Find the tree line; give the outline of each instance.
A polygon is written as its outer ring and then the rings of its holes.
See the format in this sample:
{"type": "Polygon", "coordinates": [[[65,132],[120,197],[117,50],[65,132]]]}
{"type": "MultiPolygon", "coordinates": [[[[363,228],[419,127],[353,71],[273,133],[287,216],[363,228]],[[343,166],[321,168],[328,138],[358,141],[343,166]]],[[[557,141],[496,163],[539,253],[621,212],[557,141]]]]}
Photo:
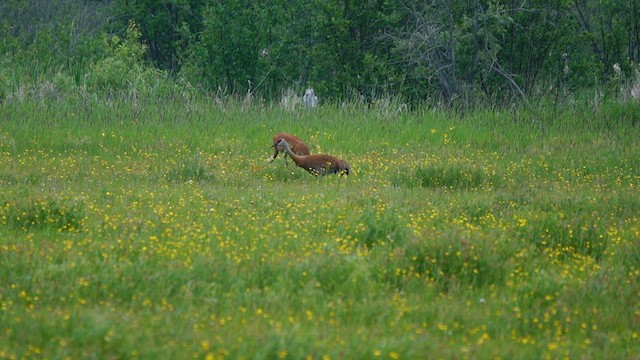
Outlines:
{"type": "Polygon", "coordinates": [[[223,95],[251,95],[266,99],[278,99],[288,89],[299,93],[310,87],[325,101],[338,101],[355,97],[368,101],[385,96],[398,96],[413,102],[431,101],[446,105],[483,103],[500,104],[542,96],[565,97],[581,90],[605,85],[636,76],[640,59],[640,0],[433,0],[424,1],[388,0],[274,0],[270,1],[220,0],[7,0],[0,3],[0,51],[4,56],[0,63],[5,88],[11,86],[17,78],[44,76],[61,73],[77,85],[102,79],[103,87],[127,86],[133,67],[143,79],[161,75],[207,92],[223,95]],[[15,75],[21,65],[25,74],[15,75]]]}

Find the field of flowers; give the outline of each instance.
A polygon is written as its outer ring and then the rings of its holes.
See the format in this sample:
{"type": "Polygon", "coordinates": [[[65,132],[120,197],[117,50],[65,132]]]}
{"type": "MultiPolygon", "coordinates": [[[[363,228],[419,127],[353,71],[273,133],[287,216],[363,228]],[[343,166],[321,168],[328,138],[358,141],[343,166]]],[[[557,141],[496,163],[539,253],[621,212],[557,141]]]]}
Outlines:
{"type": "Polygon", "coordinates": [[[347,359],[500,358],[634,359],[640,354],[640,134],[637,114],[621,105],[608,112],[564,112],[534,116],[527,113],[478,113],[462,116],[425,111],[410,113],[394,110],[326,106],[314,111],[291,111],[275,107],[168,103],[148,104],[117,102],[29,102],[0,104],[0,332],[0,359],[53,358],[347,359]],[[268,165],[272,135],[280,130],[296,133],[308,143],[312,152],[331,153],[349,161],[352,176],[316,178],[280,158],[268,165]]]}

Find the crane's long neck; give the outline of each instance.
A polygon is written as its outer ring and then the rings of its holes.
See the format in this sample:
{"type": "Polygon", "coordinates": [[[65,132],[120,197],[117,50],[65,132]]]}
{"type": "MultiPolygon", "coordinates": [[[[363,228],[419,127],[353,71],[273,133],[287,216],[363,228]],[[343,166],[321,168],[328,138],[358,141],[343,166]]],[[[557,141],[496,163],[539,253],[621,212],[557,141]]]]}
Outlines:
{"type": "Polygon", "coordinates": [[[286,141],[284,141],[282,142],[285,148],[285,149],[289,155],[294,161],[297,165],[299,165],[302,157],[294,153],[291,149],[289,145],[286,141]]]}

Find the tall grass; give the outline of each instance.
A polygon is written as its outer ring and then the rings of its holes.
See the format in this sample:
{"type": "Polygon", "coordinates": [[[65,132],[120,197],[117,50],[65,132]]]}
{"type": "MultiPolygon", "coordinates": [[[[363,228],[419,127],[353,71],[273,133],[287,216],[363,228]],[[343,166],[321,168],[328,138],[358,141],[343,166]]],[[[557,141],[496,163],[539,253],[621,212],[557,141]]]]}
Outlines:
{"type": "Polygon", "coordinates": [[[593,109],[489,111],[458,115],[426,109],[410,112],[393,102],[376,106],[326,104],[314,110],[180,96],[156,100],[86,96],[11,99],[0,104],[0,253],[0,358],[315,358],[633,358],[640,350],[637,326],[639,306],[640,165],[639,131],[634,104],[605,104],[594,114],[593,109]],[[289,130],[307,141],[313,153],[328,152],[348,160],[354,172],[348,177],[314,177],[280,159],[266,164],[272,133],[289,130]]]}

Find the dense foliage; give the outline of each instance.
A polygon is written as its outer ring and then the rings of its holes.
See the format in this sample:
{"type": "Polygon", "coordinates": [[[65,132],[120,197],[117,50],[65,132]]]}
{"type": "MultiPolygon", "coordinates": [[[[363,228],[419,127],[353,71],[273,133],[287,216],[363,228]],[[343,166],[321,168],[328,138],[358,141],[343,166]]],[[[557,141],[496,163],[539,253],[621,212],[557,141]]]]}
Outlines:
{"type": "Polygon", "coordinates": [[[313,87],[323,101],[362,100],[368,102],[389,96],[400,97],[413,103],[429,102],[447,105],[506,104],[518,99],[535,99],[549,94],[561,102],[587,88],[598,87],[615,94],[625,82],[635,78],[640,58],[640,2],[633,0],[578,1],[554,0],[449,1],[437,0],[426,2],[371,0],[248,1],[164,0],[56,0],[10,0],[0,3],[0,96],[6,97],[25,92],[26,83],[50,81],[61,91],[68,86],[111,87],[110,92],[130,88],[129,80],[134,79],[144,88],[166,81],[220,96],[237,95],[277,100],[289,91],[299,94],[306,88],[313,87]],[[121,46],[139,47],[133,54],[114,50],[121,46]],[[137,61],[137,66],[128,66],[127,61],[137,61]]]}

